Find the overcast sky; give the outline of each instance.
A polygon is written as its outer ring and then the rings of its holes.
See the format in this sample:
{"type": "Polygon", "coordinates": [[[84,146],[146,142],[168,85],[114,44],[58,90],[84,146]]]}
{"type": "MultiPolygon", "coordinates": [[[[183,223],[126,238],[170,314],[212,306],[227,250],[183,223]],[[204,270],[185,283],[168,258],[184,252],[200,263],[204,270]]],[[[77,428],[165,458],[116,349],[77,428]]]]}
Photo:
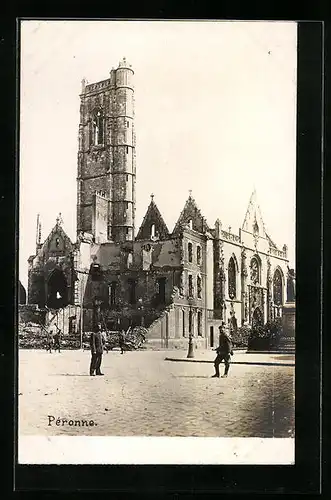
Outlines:
{"type": "Polygon", "coordinates": [[[296,98],[297,25],[292,22],[211,22],[23,21],[21,35],[21,113],[20,136],[20,280],[27,286],[27,258],[35,253],[36,217],[40,212],[43,241],[55,224],[58,213],[62,213],[65,231],[74,241],[76,237],[76,189],[78,133],[81,80],[85,77],[90,83],[109,78],[109,72],[125,56],[135,71],[136,134],[137,138],[136,233],[140,226],[152,194],[171,231],[192,188],[192,194],[210,225],[219,217],[224,226],[237,233],[242,224],[251,193],[255,187],[267,231],[280,248],[285,242],[289,247],[290,266],[294,266],[295,242],[296,98]]]}

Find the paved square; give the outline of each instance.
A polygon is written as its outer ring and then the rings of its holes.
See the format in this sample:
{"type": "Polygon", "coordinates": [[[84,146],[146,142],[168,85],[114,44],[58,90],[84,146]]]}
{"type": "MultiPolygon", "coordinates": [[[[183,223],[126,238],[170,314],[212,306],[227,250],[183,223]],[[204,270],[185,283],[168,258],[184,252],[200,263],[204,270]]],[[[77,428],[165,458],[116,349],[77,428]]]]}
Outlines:
{"type": "MultiPolygon", "coordinates": [[[[294,366],[231,365],[228,379],[210,378],[214,371],[212,363],[166,362],[165,357],[185,357],[185,353],[180,351],[140,351],[128,352],[122,355],[117,350],[104,354],[102,366],[104,377],[89,377],[90,352],[86,351],[66,351],[51,354],[41,350],[19,350],[19,433],[26,435],[68,435],[171,436],[234,437],[294,437],[294,366]],[[93,421],[93,425],[87,425],[80,420],[93,421]],[[68,420],[59,425],[59,418],[68,420]]],[[[239,357],[248,361],[272,359],[282,360],[282,356],[258,355],[245,354],[239,357]]],[[[215,354],[211,351],[204,356],[212,360],[215,354]]],[[[235,353],[233,361],[240,356],[235,353]]]]}

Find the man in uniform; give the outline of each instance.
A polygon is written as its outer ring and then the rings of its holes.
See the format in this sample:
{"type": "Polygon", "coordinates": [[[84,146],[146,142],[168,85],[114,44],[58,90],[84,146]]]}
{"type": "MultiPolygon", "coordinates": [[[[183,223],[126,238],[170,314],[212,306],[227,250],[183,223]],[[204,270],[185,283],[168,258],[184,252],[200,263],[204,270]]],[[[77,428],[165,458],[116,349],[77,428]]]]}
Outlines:
{"type": "Polygon", "coordinates": [[[121,350],[121,354],[124,354],[125,350],[124,352],[125,342],[125,334],[124,330],[121,330],[119,334],[119,345],[121,350]]]}
{"type": "Polygon", "coordinates": [[[104,341],[102,335],[101,329],[101,325],[99,323],[96,331],[91,333],[90,340],[91,353],[90,374],[91,376],[98,375],[103,375],[100,370],[101,366],[102,357],[104,341]]]}
{"type": "Polygon", "coordinates": [[[60,329],[54,334],[54,350],[58,350],[59,354],[60,352],[61,336],[62,333],[60,329]]]}
{"type": "Polygon", "coordinates": [[[215,373],[212,377],[220,377],[219,367],[220,363],[224,360],[225,368],[224,375],[222,375],[222,379],[223,378],[227,377],[230,365],[231,355],[233,355],[233,349],[231,340],[225,329],[225,324],[223,321],[222,324],[219,328],[219,347],[216,349],[217,355],[214,362],[215,373]]]}
{"type": "Polygon", "coordinates": [[[51,353],[52,352],[53,340],[54,342],[53,335],[53,331],[51,330],[47,332],[46,337],[46,352],[50,351],[49,352],[51,353]]]}

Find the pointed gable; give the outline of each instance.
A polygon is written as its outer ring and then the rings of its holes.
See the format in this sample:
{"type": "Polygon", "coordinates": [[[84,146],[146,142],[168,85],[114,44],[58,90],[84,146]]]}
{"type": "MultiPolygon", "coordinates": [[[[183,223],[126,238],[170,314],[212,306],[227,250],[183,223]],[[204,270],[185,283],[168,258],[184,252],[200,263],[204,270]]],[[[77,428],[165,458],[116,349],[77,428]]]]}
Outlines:
{"type": "Polygon", "coordinates": [[[138,232],[136,239],[141,240],[158,239],[163,240],[169,238],[169,232],[167,227],[157,206],[154,201],[154,195],[151,196],[151,201],[148,207],[142,223],[138,232]]]}
{"type": "Polygon", "coordinates": [[[74,246],[70,239],[63,229],[59,220],[57,220],[56,224],[53,228],[41,247],[40,253],[45,255],[46,253],[48,256],[55,255],[68,255],[74,248],[74,246]]]}
{"type": "Polygon", "coordinates": [[[194,199],[190,194],[181,213],[173,231],[173,234],[177,234],[181,232],[186,228],[190,228],[200,233],[205,233],[210,231],[206,220],[202,215],[194,199]]]}
{"type": "Polygon", "coordinates": [[[256,191],[255,188],[250,198],[248,206],[243,224],[242,229],[252,234],[257,234],[261,237],[266,238],[266,234],[265,227],[260,208],[258,204],[257,199],[256,191]]]}

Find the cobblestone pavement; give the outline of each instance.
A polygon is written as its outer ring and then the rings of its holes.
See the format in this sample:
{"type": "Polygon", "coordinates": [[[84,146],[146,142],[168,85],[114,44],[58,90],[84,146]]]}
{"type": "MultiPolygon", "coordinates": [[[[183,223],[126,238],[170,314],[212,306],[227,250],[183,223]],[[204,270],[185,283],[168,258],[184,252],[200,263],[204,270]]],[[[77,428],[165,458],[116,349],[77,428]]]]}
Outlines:
{"type": "MultiPolygon", "coordinates": [[[[102,366],[103,377],[92,377],[88,375],[90,356],[89,351],[66,351],[51,354],[44,351],[21,350],[19,354],[19,433],[26,435],[106,435],[129,436],[137,435],[152,436],[253,437],[294,437],[294,366],[281,366],[232,365],[227,379],[210,378],[213,373],[213,366],[208,363],[189,363],[165,361],[165,357],[185,357],[185,353],[178,351],[144,351],[128,352],[122,355],[117,350],[104,354],[102,366]],[[95,425],[87,427],[76,420],[93,420],[95,425]],[[57,418],[71,420],[71,424],[56,425],[57,418]],[[48,416],[56,417],[50,426],[48,416]]],[[[245,356],[252,361],[260,356],[235,353],[234,359],[245,356]]],[[[272,355],[260,355],[264,359],[271,359],[272,355]]],[[[213,360],[214,353],[210,352],[206,356],[213,360]]]]}

